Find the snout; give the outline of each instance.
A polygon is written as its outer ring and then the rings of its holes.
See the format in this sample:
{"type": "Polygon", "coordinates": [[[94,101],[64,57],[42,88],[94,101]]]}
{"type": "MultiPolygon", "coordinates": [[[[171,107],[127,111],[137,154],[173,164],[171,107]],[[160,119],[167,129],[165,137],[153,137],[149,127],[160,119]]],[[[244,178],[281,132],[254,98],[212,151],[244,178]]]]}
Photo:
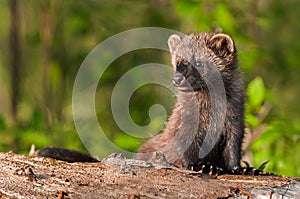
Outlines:
{"type": "Polygon", "coordinates": [[[177,72],[176,72],[173,77],[173,80],[172,81],[174,86],[179,87],[183,85],[184,85],[185,79],[183,75],[181,73],[177,72]]]}
{"type": "Polygon", "coordinates": [[[177,72],[173,75],[173,79],[172,81],[173,85],[177,87],[180,91],[186,92],[190,92],[194,90],[193,89],[192,87],[187,80],[181,73],[177,72]]]}

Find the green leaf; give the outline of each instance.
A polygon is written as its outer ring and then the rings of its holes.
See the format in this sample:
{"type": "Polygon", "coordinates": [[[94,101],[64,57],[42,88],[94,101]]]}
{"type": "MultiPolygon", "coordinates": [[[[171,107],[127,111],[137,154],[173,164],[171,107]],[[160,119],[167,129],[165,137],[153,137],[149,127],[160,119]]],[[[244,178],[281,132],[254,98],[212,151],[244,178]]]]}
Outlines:
{"type": "Polygon", "coordinates": [[[257,117],[256,117],[250,113],[247,113],[245,116],[246,123],[252,127],[257,127],[260,123],[260,122],[257,117]]]}
{"type": "Polygon", "coordinates": [[[248,105],[250,109],[250,111],[255,111],[256,113],[260,109],[262,104],[265,99],[266,91],[264,84],[264,83],[261,77],[256,77],[255,79],[251,81],[248,85],[247,93],[248,97],[248,105]]]}
{"type": "Polygon", "coordinates": [[[245,161],[241,161],[245,164],[246,168],[249,168],[250,166],[249,162],[245,161]]]}
{"type": "Polygon", "coordinates": [[[259,170],[263,171],[268,163],[269,163],[269,160],[266,161],[259,166],[258,170],[259,170]]]}

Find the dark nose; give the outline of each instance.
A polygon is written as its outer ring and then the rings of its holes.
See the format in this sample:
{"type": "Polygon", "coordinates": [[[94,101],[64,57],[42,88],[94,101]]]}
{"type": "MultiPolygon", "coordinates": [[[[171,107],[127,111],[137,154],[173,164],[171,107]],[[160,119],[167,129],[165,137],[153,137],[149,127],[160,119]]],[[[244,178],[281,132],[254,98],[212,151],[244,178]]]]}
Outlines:
{"type": "Polygon", "coordinates": [[[177,86],[180,86],[181,84],[184,79],[183,75],[180,73],[176,72],[173,77],[173,84],[177,86]]]}

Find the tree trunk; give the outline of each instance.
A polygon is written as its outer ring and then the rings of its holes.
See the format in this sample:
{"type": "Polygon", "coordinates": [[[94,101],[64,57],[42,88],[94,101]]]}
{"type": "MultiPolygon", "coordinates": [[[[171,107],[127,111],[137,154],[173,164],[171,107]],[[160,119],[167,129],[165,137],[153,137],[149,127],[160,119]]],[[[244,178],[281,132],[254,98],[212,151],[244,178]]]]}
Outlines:
{"type": "Polygon", "coordinates": [[[20,67],[21,59],[20,38],[20,26],[19,9],[19,5],[18,7],[19,1],[17,0],[11,0],[9,1],[10,5],[10,39],[11,61],[11,111],[13,119],[15,123],[18,123],[18,102],[20,95],[20,71],[21,65],[20,67]]]}
{"type": "Polygon", "coordinates": [[[49,76],[51,60],[51,50],[52,28],[50,19],[49,6],[50,2],[47,0],[40,0],[40,34],[42,46],[42,60],[43,72],[42,76],[43,90],[43,100],[45,123],[46,127],[49,127],[51,123],[51,94],[50,89],[49,76]]]}
{"type": "Polygon", "coordinates": [[[299,179],[279,176],[240,176],[224,175],[216,177],[208,176],[191,171],[181,170],[175,168],[147,162],[129,159],[114,155],[104,159],[100,162],[96,163],[68,163],[48,158],[36,157],[29,157],[21,155],[0,153],[0,198],[20,198],[24,199],[28,198],[56,198],[60,199],[87,198],[128,198],[132,199],[137,198],[154,198],[158,199],[167,198],[237,198],[243,199],[262,198],[296,198],[300,196],[300,184],[299,179]]]}

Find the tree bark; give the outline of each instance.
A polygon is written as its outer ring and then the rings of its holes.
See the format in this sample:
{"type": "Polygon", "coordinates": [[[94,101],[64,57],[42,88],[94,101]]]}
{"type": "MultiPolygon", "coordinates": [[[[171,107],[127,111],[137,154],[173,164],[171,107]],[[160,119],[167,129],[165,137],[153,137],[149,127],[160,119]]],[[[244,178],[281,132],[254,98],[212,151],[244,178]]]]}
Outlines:
{"type": "Polygon", "coordinates": [[[49,127],[51,123],[51,103],[50,105],[51,100],[50,98],[51,96],[49,78],[50,67],[51,61],[51,50],[52,30],[52,26],[50,18],[49,7],[50,2],[47,0],[40,0],[40,34],[42,46],[42,60],[43,72],[42,76],[43,88],[43,99],[45,123],[46,127],[49,127]]]}
{"type": "Polygon", "coordinates": [[[18,123],[18,117],[17,119],[18,111],[18,102],[20,94],[20,70],[21,66],[20,65],[21,61],[20,36],[20,27],[19,6],[19,1],[17,0],[11,0],[9,1],[10,5],[10,40],[11,62],[11,110],[13,119],[15,123],[18,123]]]}
{"type": "Polygon", "coordinates": [[[205,175],[190,171],[176,169],[158,164],[129,159],[119,156],[114,155],[104,159],[100,162],[96,163],[68,163],[47,158],[37,157],[31,157],[9,153],[0,153],[0,198],[57,198],[61,199],[82,198],[188,198],[260,198],[297,198],[300,194],[300,184],[299,179],[279,176],[240,176],[224,175],[216,177],[205,175]]]}

